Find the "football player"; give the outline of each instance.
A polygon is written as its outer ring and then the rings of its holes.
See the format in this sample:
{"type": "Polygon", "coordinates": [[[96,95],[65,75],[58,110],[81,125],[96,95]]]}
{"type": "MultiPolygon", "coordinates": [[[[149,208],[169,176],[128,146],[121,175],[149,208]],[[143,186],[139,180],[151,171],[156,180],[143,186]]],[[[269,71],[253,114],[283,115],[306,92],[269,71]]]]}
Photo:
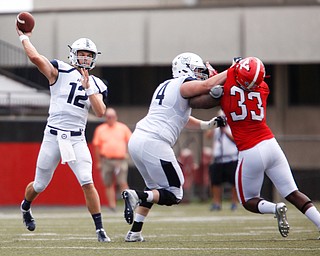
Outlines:
{"type": "Polygon", "coordinates": [[[286,158],[283,152],[270,129],[266,123],[266,118],[267,98],[269,94],[269,88],[267,84],[264,80],[265,76],[265,68],[261,60],[255,57],[249,57],[243,59],[239,58],[227,71],[227,78],[223,86],[218,86],[212,89],[211,93],[191,99],[189,104],[194,108],[209,108],[220,104],[227,117],[227,122],[230,127],[239,151],[239,157],[236,175],[236,187],[239,200],[245,209],[253,213],[270,214],[275,214],[277,219],[279,232],[283,237],[287,237],[289,232],[289,226],[286,214],[287,208],[284,202],[275,203],[267,201],[260,196],[261,189],[265,173],[268,176],[279,192],[281,196],[287,200],[295,206],[313,222],[320,231],[320,214],[312,202],[306,195],[299,191],[292,175],[290,167],[286,158]]]}
{"type": "Polygon", "coordinates": [[[36,227],[36,223],[31,212],[31,204],[38,195],[45,190],[51,180],[55,170],[61,158],[63,163],[67,162],[74,173],[83,190],[87,207],[94,221],[96,229],[96,234],[99,242],[109,242],[110,240],[103,228],[99,196],[95,188],[92,177],[92,159],[85,138],[85,131],[89,109],[91,106],[98,117],[102,117],[106,110],[105,100],[107,96],[107,86],[97,77],[88,74],[95,66],[98,53],[96,45],[90,39],[82,38],[75,41],[71,46],[69,56],[70,64],[57,60],[50,61],[42,55],[40,55],[29,39],[30,33],[25,34],[16,27],[21,42],[26,54],[30,60],[48,80],[50,87],[51,97],[49,113],[43,139],[37,161],[34,181],[28,184],[25,191],[25,197],[21,204],[21,209],[24,224],[29,231],[34,231],[36,227]]]}
{"type": "Polygon", "coordinates": [[[166,80],[157,87],[152,98],[148,113],[143,119],[138,122],[132,136],[129,141],[128,148],[133,161],[143,178],[147,187],[146,191],[124,190],[122,194],[125,204],[124,216],[128,224],[133,224],[130,230],[125,237],[125,241],[130,242],[143,241],[144,239],[141,234],[142,227],[146,217],[154,203],[169,206],[177,204],[182,200],[183,194],[182,188],[184,181],[183,173],[172,148],[176,142],[183,128],[208,129],[225,125],[225,120],[221,117],[216,117],[208,121],[202,121],[191,116],[191,109],[189,105],[189,98],[200,94],[207,93],[213,86],[224,82],[226,75],[223,73],[208,78],[208,75],[213,75],[214,71],[210,66],[206,67],[201,58],[197,55],[193,53],[183,53],[175,57],[172,63],[172,67],[173,79],[166,80]]]}

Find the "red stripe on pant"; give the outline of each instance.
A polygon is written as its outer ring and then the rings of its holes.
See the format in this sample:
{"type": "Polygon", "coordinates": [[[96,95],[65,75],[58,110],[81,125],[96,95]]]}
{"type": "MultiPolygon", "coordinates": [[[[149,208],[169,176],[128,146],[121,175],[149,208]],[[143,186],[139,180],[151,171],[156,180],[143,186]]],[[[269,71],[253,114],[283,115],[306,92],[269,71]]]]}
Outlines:
{"type": "Polygon", "coordinates": [[[245,202],[245,199],[243,191],[242,176],[242,171],[243,159],[242,159],[239,167],[238,176],[238,186],[240,198],[242,204],[246,203],[245,202]]]}

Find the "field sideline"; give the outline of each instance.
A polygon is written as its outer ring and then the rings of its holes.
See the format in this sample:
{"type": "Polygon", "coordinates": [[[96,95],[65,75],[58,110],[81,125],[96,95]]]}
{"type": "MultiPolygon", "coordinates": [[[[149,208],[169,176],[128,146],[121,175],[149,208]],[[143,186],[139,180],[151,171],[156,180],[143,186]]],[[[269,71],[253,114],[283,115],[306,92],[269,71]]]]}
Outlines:
{"type": "MultiPolygon", "coordinates": [[[[19,207],[0,208],[0,256],[25,255],[56,255],[62,256],[79,255],[146,255],[150,256],[157,255],[257,255],[271,256],[278,255],[320,255],[320,241],[316,239],[319,235],[312,223],[303,215],[289,204],[288,217],[291,228],[289,236],[284,239],[278,232],[276,221],[272,215],[263,215],[253,214],[241,209],[231,213],[228,203],[223,205],[223,210],[219,212],[209,212],[209,204],[205,203],[182,204],[174,207],[165,207],[155,206],[144,227],[143,234],[146,242],[140,243],[124,243],[124,237],[130,226],[124,222],[121,201],[117,213],[110,213],[103,207],[104,222],[105,228],[112,241],[111,243],[98,243],[95,235],[93,222],[85,207],[43,207],[37,206],[33,207],[33,214],[37,223],[37,228],[35,232],[30,232],[25,229],[22,223],[19,207]]],[[[320,205],[316,204],[319,210],[320,205]]]]}

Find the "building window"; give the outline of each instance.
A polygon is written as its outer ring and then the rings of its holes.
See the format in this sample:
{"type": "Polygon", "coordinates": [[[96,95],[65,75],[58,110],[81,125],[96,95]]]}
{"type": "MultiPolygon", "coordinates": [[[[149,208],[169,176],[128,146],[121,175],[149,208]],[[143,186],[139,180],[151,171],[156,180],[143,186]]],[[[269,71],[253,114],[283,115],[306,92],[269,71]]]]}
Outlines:
{"type": "Polygon", "coordinates": [[[310,106],[320,106],[320,64],[306,64],[302,65],[288,65],[289,97],[289,104],[292,106],[299,106],[303,105],[310,106]]]}

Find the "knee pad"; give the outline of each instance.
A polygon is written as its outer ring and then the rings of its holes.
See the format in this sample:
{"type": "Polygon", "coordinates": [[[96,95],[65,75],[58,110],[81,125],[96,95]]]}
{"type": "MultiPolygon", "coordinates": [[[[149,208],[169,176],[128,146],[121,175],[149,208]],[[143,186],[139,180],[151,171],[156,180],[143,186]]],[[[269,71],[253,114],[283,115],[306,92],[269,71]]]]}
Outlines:
{"type": "Polygon", "coordinates": [[[159,195],[159,199],[158,204],[160,205],[173,206],[171,205],[179,204],[181,201],[181,199],[179,199],[171,192],[167,190],[163,189],[158,189],[159,195]]]}
{"type": "Polygon", "coordinates": [[[151,209],[153,205],[153,203],[149,202],[142,202],[138,204],[140,205],[139,206],[145,207],[146,208],[151,209]]]}
{"type": "Polygon", "coordinates": [[[40,182],[35,182],[33,183],[33,187],[35,191],[35,192],[40,193],[44,191],[46,189],[47,185],[46,184],[38,183],[40,182]]]}

